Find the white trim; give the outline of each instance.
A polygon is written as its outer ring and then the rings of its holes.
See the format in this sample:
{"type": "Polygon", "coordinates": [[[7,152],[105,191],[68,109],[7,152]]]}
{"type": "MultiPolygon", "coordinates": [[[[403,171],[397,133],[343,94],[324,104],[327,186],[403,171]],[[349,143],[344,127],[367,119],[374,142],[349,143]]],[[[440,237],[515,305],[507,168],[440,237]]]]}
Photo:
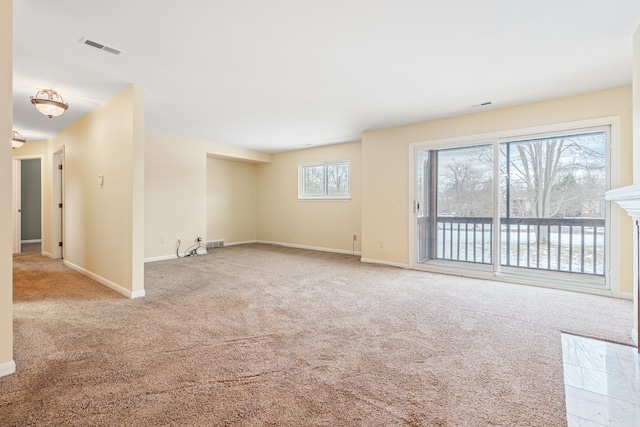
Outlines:
{"type": "Polygon", "coordinates": [[[24,160],[30,160],[41,159],[41,160],[45,157],[42,155],[21,155],[19,156],[13,156],[13,159],[24,160]]]}
{"type": "Polygon", "coordinates": [[[417,201],[416,187],[417,171],[417,160],[416,151],[420,148],[416,145],[410,144],[408,145],[409,153],[409,159],[408,188],[409,194],[407,199],[409,203],[408,216],[408,224],[409,246],[408,250],[409,260],[408,264],[409,268],[413,268],[416,263],[417,253],[417,215],[418,213],[416,205],[417,201]]]}
{"type": "Polygon", "coordinates": [[[640,184],[614,188],[605,193],[605,200],[607,200],[615,202],[623,208],[630,216],[640,218],[640,184]]]}
{"type": "MultiPolygon", "coordinates": [[[[45,229],[44,225],[45,219],[43,212],[43,209],[45,205],[44,195],[45,181],[45,164],[44,166],[45,159],[45,155],[24,155],[12,157],[13,159],[21,162],[24,160],[40,160],[40,176],[41,180],[40,185],[41,223],[40,225],[41,229],[41,233],[45,229]]],[[[38,240],[27,241],[21,241],[21,243],[29,243],[42,242],[42,239],[38,240]]],[[[20,235],[16,233],[16,237],[20,239],[20,235]]],[[[14,179],[18,180],[18,177],[14,177],[14,179]]],[[[21,182],[21,175],[20,177],[20,184],[21,182]]]]}
{"type": "Polygon", "coordinates": [[[419,264],[423,267],[415,270],[447,275],[464,277],[481,280],[485,280],[524,285],[550,289],[554,289],[603,296],[625,299],[629,299],[631,295],[626,293],[615,293],[603,287],[598,288],[594,287],[579,286],[571,284],[561,284],[561,282],[546,281],[542,281],[536,278],[531,279],[525,275],[517,275],[506,273],[495,274],[488,271],[484,271],[460,268],[453,270],[440,265],[426,264],[419,264]]]}
{"type": "Polygon", "coordinates": [[[65,146],[63,145],[52,153],[51,158],[51,213],[50,217],[51,225],[51,240],[50,245],[51,253],[51,257],[55,259],[59,259],[63,258],[63,248],[59,246],[59,242],[64,242],[64,235],[65,229],[64,225],[65,207],[64,183],[65,179],[65,146]],[[63,166],[62,173],[57,172],[59,165],[63,166]],[[58,206],[59,202],[63,204],[62,210],[58,206]]]}
{"type": "MultiPolygon", "coordinates": [[[[249,244],[256,244],[256,243],[287,247],[333,253],[336,253],[350,255],[361,255],[361,252],[357,251],[320,247],[306,245],[302,245],[279,242],[272,241],[252,240],[251,241],[231,242],[225,242],[223,247],[213,248],[207,248],[208,252],[214,251],[219,249],[223,249],[226,247],[249,244]]],[[[145,258],[145,263],[150,262],[155,262],[179,258],[174,254],[170,255],[145,258]]],[[[405,269],[408,266],[404,265],[395,265],[398,266],[404,266],[405,269]]]]}
{"type": "Polygon", "coordinates": [[[634,296],[633,293],[621,292],[612,292],[612,297],[620,299],[624,299],[627,300],[632,301],[634,300],[634,296]]]}
{"type": "Polygon", "coordinates": [[[10,375],[16,372],[16,365],[14,360],[11,360],[11,361],[0,364],[0,377],[10,375]]]}
{"type": "Polygon", "coordinates": [[[145,294],[145,290],[139,290],[141,291],[137,291],[131,292],[131,297],[129,298],[133,299],[145,297],[146,293],[145,294]]]}
{"type": "MultiPolygon", "coordinates": [[[[301,163],[298,164],[298,201],[351,201],[351,196],[350,190],[351,186],[351,169],[350,160],[335,160],[333,161],[301,163]],[[348,185],[347,194],[343,196],[331,196],[327,195],[317,196],[303,196],[303,172],[304,168],[309,167],[344,164],[345,163],[347,164],[348,180],[348,185]]],[[[326,183],[327,177],[325,176],[324,182],[325,186],[324,186],[325,193],[327,189],[326,183]]]]}
{"type": "MultiPolygon", "coordinates": [[[[474,134],[440,139],[416,141],[409,144],[409,200],[416,200],[415,187],[416,171],[415,156],[416,150],[425,149],[433,150],[479,144],[494,144],[494,156],[501,142],[512,140],[522,140],[532,137],[538,138],[542,136],[582,130],[593,128],[601,128],[608,127],[607,153],[606,160],[607,177],[606,188],[609,189],[619,185],[620,179],[619,173],[620,167],[620,143],[621,133],[619,116],[609,116],[600,118],[560,123],[479,134],[474,134]]],[[[623,297],[623,293],[619,292],[619,265],[612,265],[619,260],[619,245],[610,236],[619,236],[619,222],[612,212],[611,203],[607,203],[606,212],[607,239],[606,246],[605,285],[606,289],[574,288],[560,285],[556,288],[591,293],[605,294],[611,296],[623,297]]],[[[416,258],[416,216],[409,207],[409,268],[420,270],[432,271],[428,264],[419,264],[416,258]]],[[[536,285],[535,280],[525,279],[520,280],[516,278],[513,282],[555,288],[553,284],[540,283],[536,285]]],[[[433,271],[442,272],[446,274],[457,274],[458,269],[454,270],[435,267],[433,271]]],[[[494,193],[494,217],[499,215],[499,201],[494,193]]],[[[504,277],[502,281],[512,278],[511,274],[500,273],[495,275],[494,280],[499,276],[504,277]]],[[[497,256],[494,265],[498,272],[502,270],[497,256]]],[[[494,227],[494,233],[499,233],[499,227],[494,227]]],[[[498,240],[494,238],[494,244],[498,246],[498,240]]],[[[494,180],[497,172],[494,166],[494,180]]],[[[494,163],[499,162],[496,156],[494,163]]],[[[473,272],[471,277],[477,277],[473,272]]],[[[494,189],[498,187],[494,182],[494,189]]]]}
{"type": "Polygon", "coordinates": [[[17,254],[21,252],[20,241],[21,243],[21,186],[21,160],[17,158],[13,158],[12,163],[12,175],[13,183],[12,192],[13,190],[12,199],[12,211],[13,233],[12,243],[13,249],[13,253],[17,254]]]}
{"type": "Polygon", "coordinates": [[[144,263],[155,262],[169,260],[178,258],[178,256],[174,253],[175,254],[162,256],[144,258],[144,263]]]}
{"type": "MultiPolygon", "coordinates": [[[[494,273],[500,272],[501,266],[501,252],[502,240],[501,213],[500,186],[500,162],[501,158],[500,149],[500,140],[498,139],[493,144],[493,171],[492,194],[493,197],[492,202],[493,213],[492,224],[493,231],[492,236],[493,241],[491,251],[494,254],[493,259],[492,270],[494,273]]],[[[505,207],[505,211],[511,208],[509,207],[505,207]]],[[[508,226],[508,233],[510,233],[510,229],[508,226]]],[[[507,202],[505,194],[505,202],[507,202]]],[[[510,254],[508,256],[510,259],[510,254]]]]}
{"type": "MultiPolygon", "coordinates": [[[[410,143],[410,147],[428,147],[431,149],[437,149],[457,147],[474,144],[488,144],[495,140],[500,140],[516,138],[519,140],[529,137],[538,137],[543,136],[548,133],[555,133],[565,131],[569,131],[602,126],[615,126],[619,128],[620,124],[620,116],[608,116],[600,118],[546,125],[524,128],[499,131],[487,133],[475,134],[431,140],[421,140],[410,143]]],[[[620,137],[619,130],[615,137],[620,137]]]]}
{"type": "MultiPolygon", "coordinates": [[[[620,293],[620,273],[621,269],[620,260],[620,246],[619,237],[621,232],[620,225],[620,211],[609,201],[605,198],[605,284],[611,291],[615,295],[620,293]]],[[[610,189],[618,187],[620,184],[621,157],[620,159],[621,142],[620,117],[611,117],[611,120],[608,136],[608,151],[605,159],[606,163],[606,177],[605,196],[610,189]]]]}
{"type": "Polygon", "coordinates": [[[111,289],[131,299],[145,296],[145,290],[133,292],[111,281],[85,269],[70,262],[66,260],[62,263],[70,268],[84,275],[89,277],[94,280],[111,289]]]}
{"type": "MultiPolygon", "coordinates": [[[[144,263],[153,262],[163,261],[180,258],[174,252],[173,254],[153,257],[148,257],[144,259],[144,263]]],[[[222,249],[226,247],[238,245],[258,243],[255,239],[250,241],[232,242],[224,242],[224,246],[220,247],[212,248],[207,248],[207,252],[217,249],[222,249]]],[[[219,239],[215,240],[207,241],[209,242],[221,240],[225,239],[219,239]]]]}
{"type": "Polygon", "coordinates": [[[308,197],[304,198],[298,197],[297,201],[306,202],[340,202],[351,201],[351,197],[347,196],[343,197],[308,197]]]}
{"type": "Polygon", "coordinates": [[[350,255],[361,255],[361,252],[349,250],[336,249],[332,248],[318,247],[305,245],[301,245],[286,243],[267,241],[263,241],[259,240],[254,243],[267,244],[277,246],[289,247],[293,248],[311,250],[324,252],[335,253],[350,255]]]}
{"type": "Polygon", "coordinates": [[[44,251],[43,250],[41,254],[44,256],[46,256],[50,258],[53,258],[53,256],[50,252],[44,251]]]}
{"type": "Polygon", "coordinates": [[[41,243],[42,241],[42,239],[32,239],[30,240],[21,240],[21,244],[37,243],[41,243]]]}
{"type": "Polygon", "coordinates": [[[411,268],[408,264],[391,262],[379,260],[365,258],[361,258],[361,262],[364,263],[383,265],[400,268],[407,269],[411,268]]]}
{"type": "MultiPolygon", "coordinates": [[[[250,241],[230,242],[224,242],[224,246],[215,248],[207,248],[210,249],[221,249],[225,247],[232,246],[248,244],[251,244],[260,243],[256,240],[250,240],[250,241]]],[[[225,240],[223,239],[218,239],[221,240],[225,240]]]]}
{"type": "Polygon", "coordinates": [[[632,328],[631,336],[634,343],[637,348],[639,346],[638,337],[638,330],[634,328],[633,330],[632,328]]]}

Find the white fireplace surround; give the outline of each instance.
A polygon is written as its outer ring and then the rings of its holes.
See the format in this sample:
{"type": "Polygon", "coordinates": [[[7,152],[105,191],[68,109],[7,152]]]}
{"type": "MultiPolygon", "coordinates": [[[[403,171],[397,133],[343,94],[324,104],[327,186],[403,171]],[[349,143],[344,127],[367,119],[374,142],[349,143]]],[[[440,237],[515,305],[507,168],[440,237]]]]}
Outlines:
{"type": "Polygon", "coordinates": [[[632,336],[634,342],[638,347],[638,317],[640,316],[638,308],[638,297],[640,285],[640,281],[638,277],[639,272],[638,257],[639,248],[638,233],[637,227],[640,227],[640,185],[636,184],[611,190],[605,193],[605,199],[616,203],[626,211],[632,218],[634,222],[634,288],[634,308],[635,318],[632,336]]]}
{"type": "Polygon", "coordinates": [[[605,200],[614,201],[624,209],[631,216],[636,220],[640,220],[640,184],[634,185],[622,187],[605,192],[605,200]]]}

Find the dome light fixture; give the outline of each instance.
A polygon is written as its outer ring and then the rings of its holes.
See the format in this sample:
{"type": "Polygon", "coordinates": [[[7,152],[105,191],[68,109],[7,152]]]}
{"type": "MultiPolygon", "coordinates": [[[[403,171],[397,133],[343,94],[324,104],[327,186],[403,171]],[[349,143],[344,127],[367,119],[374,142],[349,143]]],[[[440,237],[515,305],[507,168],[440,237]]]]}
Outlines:
{"type": "Polygon", "coordinates": [[[13,149],[22,147],[25,142],[26,142],[26,138],[20,133],[17,131],[13,130],[12,133],[12,147],[13,149]]]}
{"type": "Polygon", "coordinates": [[[64,101],[62,97],[56,91],[49,89],[44,89],[39,91],[38,91],[35,97],[31,97],[31,102],[36,108],[40,112],[50,118],[59,116],[67,110],[69,106],[64,101]]]}

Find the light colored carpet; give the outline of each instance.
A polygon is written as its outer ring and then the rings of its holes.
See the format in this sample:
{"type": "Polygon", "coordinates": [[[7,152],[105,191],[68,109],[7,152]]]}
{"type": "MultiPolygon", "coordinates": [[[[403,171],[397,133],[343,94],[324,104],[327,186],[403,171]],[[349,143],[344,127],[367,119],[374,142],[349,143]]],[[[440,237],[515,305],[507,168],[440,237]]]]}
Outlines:
{"type": "Polygon", "coordinates": [[[33,253],[15,256],[15,357],[18,373],[0,379],[0,424],[7,426],[56,425],[297,426],[557,426],[566,424],[560,331],[628,343],[632,320],[632,302],[562,291],[454,277],[359,263],[358,257],[255,244],[215,249],[205,256],[146,264],[145,271],[146,298],[129,300],[54,261],[33,253]]]}
{"type": "Polygon", "coordinates": [[[37,242],[35,243],[22,243],[21,246],[21,252],[40,253],[41,253],[41,243],[37,242]]]}

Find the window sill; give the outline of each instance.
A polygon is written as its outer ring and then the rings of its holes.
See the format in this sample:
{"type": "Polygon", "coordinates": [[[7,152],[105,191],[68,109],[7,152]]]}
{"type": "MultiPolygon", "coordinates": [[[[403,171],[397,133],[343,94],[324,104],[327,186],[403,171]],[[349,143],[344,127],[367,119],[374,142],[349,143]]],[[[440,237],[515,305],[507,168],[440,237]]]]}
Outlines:
{"type": "Polygon", "coordinates": [[[351,201],[351,197],[332,197],[334,198],[328,197],[306,198],[304,198],[298,197],[297,201],[304,202],[346,202],[351,201]]]}

